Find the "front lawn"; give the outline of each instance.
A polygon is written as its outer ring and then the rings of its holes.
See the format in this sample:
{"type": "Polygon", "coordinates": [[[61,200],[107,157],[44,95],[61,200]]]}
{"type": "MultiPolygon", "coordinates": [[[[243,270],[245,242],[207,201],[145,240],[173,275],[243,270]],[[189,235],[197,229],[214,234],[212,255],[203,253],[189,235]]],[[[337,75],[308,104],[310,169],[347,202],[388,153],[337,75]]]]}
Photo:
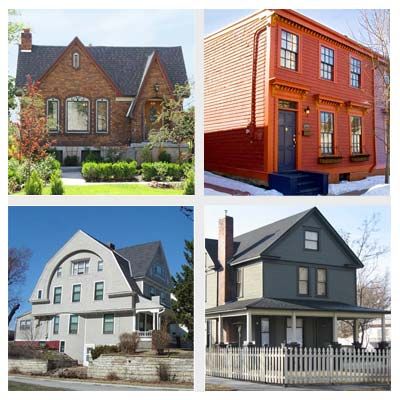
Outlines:
{"type": "MultiPolygon", "coordinates": [[[[183,195],[183,190],[174,188],[153,188],[146,185],[140,184],[98,184],[94,185],[64,185],[65,190],[64,195],[183,195]]],[[[43,190],[43,195],[50,195],[50,187],[46,186],[43,190]]],[[[25,191],[21,191],[14,194],[18,195],[24,195],[25,191]]]]}

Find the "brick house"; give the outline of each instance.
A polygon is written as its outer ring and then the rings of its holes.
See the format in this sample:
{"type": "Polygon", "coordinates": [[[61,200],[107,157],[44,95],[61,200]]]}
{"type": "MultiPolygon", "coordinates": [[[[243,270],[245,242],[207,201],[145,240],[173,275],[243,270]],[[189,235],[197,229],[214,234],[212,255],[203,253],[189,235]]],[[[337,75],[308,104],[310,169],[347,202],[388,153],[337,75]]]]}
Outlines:
{"type": "Polygon", "coordinates": [[[283,175],[298,171],[324,174],[332,183],[342,178],[354,180],[363,178],[374,172],[377,163],[376,150],[378,140],[375,136],[375,112],[376,100],[373,59],[376,55],[353,40],[292,10],[262,10],[205,38],[205,169],[271,184],[271,175],[283,175]]]}
{"type": "Polygon", "coordinates": [[[125,47],[85,46],[77,37],[67,46],[45,46],[32,44],[32,34],[28,28],[21,33],[21,43],[19,47],[16,82],[18,88],[24,87],[28,75],[35,81],[40,81],[40,88],[45,101],[50,131],[55,141],[55,147],[61,160],[68,155],[76,155],[81,161],[88,150],[99,152],[104,155],[109,147],[116,147],[127,150],[128,157],[137,158],[136,152],[148,141],[148,134],[150,130],[157,127],[156,119],[161,107],[161,102],[164,96],[171,96],[176,84],[183,84],[188,81],[181,47],[125,47]]]}

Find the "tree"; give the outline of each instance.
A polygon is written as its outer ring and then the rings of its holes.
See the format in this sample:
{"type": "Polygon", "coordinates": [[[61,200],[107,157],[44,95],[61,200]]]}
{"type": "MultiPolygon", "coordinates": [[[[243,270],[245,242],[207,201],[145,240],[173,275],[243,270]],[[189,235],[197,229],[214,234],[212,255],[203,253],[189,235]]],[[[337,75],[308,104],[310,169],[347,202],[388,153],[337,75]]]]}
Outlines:
{"type": "Polygon", "coordinates": [[[11,111],[15,109],[16,109],[17,106],[16,93],[15,78],[9,75],[8,78],[8,110],[9,116],[10,118],[11,111]]]}
{"type": "Polygon", "coordinates": [[[9,323],[19,306],[19,296],[18,294],[21,286],[25,280],[26,273],[29,267],[29,262],[32,254],[30,250],[26,248],[9,248],[8,257],[8,293],[9,319],[9,323]]]}
{"type": "Polygon", "coordinates": [[[177,273],[175,277],[172,277],[172,282],[173,286],[172,291],[176,299],[172,305],[173,310],[176,316],[176,321],[180,324],[184,325],[188,330],[188,339],[192,341],[193,339],[193,329],[194,327],[193,316],[194,307],[193,298],[193,241],[185,240],[185,247],[184,254],[186,261],[186,263],[182,265],[182,271],[177,273]]]}
{"type": "Polygon", "coordinates": [[[177,144],[178,148],[178,158],[180,163],[182,160],[182,153],[181,148],[183,144],[188,144],[191,153],[193,152],[194,142],[194,134],[195,120],[194,107],[190,106],[184,110],[184,101],[188,98],[190,91],[190,84],[185,85],[176,85],[175,88],[173,97],[169,98],[165,97],[162,103],[162,110],[158,116],[157,121],[162,126],[157,130],[153,130],[150,132],[149,139],[152,145],[157,145],[161,146],[163,142],[171,142],[177,144]]]}
{"type": "MultiPolygon", "coordinates": [[[[10,21],[9,19],[8,24],[8,43],[10,44],[14,44],[18,43],[20,36],[20,34],[24,27],[24,24],[20,22],[14,21],[10,21]]],[[[17,11],[13,9],[9,9],[8,12],[8,16],[10,17],[14,17],[18,15],[19,15],[17,11]]]]}
{"type": "MultiPolygon", "coordinates": [[[[388,273],[383,273],[381,267],[380,262],[383,256],[389,253],[389,248],[381,244],[376,234],[378,233],[379,215],[373,214],[364,220],[359,228],[359,235],[353,237],[349,232],[341,232],[342,236],[348,245],[352,248],[356,255],[365,266],[357,270],[357,305],[363,307],[372,308],[387,309],[390,305],[391,300],[390,295],[390,281],[388,273]]],[[[340,333],[342,337],[351,337],[354,327],[354,321],[342,321],[339,327],[340,333]]],[[[361,335],[360,343],[364,343],[365,333],[370,327],[373,320],[361,320],[359,324],[361,335]]]]}

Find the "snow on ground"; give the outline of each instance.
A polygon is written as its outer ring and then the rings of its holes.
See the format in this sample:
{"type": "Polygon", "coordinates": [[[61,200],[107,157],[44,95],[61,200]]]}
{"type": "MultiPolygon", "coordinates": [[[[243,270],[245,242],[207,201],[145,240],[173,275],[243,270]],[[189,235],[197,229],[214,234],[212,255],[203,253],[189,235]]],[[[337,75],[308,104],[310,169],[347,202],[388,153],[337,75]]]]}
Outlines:
{"type": "Polygon", "coordinates": [[[337,184],[329,184],[329,195],[339,195],[350,192],[357,191],[367,190],[375,186],[380,185],[384,183],[384,176],[373,176],[357,181],[343,181],[337,184]]]}
{"type": "Polygon", "coordinates": [[[390,185],[388,184],[379,184],[370,188],[367,192],[362,195],[364,196],[389,196],[390,194],[390,185]]]}
{"type": "Polygon", "coordinates": [[[206,195],[213,196],[232,196],[228,193],[217,191],[213,189],[209,188],[205,188],[204,190],[204,194],[206,195]]]}
{"type": "MultiPolygon", "coordinates": [[[[235,191],[245,192],[255,196],[282,196],[282,193],[275,190],[269,190],[255,186],[239,181],[220,176],[209,172],[205,170],[204,177],[205,183],[235,191]]],[[[222,193],[210,188],[205,188],[205,195],[230,195],[227,193],[222,193]]]]}

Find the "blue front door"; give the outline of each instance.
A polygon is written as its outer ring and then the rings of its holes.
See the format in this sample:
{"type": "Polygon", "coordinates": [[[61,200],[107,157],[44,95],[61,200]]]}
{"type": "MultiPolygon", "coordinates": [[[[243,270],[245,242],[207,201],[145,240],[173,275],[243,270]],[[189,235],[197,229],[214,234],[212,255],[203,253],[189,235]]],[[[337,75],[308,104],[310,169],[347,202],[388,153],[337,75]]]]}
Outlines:
{"type": "Polygon", "coordinates": [[[295,155],[296,149],[296,111],[279,110],[279,119],[278,128],[279,132],[278,151],[278,172],[292,171],[296,169],[296,159],[295,155]]]}

